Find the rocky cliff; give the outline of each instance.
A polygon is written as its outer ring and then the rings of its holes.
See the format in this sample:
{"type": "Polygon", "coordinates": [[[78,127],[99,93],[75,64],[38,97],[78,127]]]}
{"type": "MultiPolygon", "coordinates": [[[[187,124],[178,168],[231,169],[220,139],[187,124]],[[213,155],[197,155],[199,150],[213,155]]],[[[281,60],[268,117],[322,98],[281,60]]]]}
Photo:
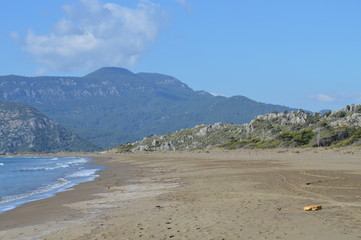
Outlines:
{"type": "Polygon", "coordinates": [[[310,113],[302,111],[292,112],[284,112],[280,113],[276,112],[258,116],[248,123],[241,125],[223,123],[219,123],[208,125],[199,125],[195,127],[160,136],[152,136],[145,138],[141,141],[122,145],[111,150],[123,152],[128,151],[132,152],[139,151],[201,149],[220,147],[231,149],[242,148],[264,148],[287,147],[302,147],[306,146],[311,147],[336,146],[361,145],[361,105],[351,105],[337,111],[327,112],[321,115],[320,113],[310,113]]]}
{"type": "Polygon", "coordinates": [[[0,153],[35,152],[48,152],[71,151],[92,151],[100,149],[70,132],[37,110],[27,105],[9,102],[0,102],[0,153]]]}

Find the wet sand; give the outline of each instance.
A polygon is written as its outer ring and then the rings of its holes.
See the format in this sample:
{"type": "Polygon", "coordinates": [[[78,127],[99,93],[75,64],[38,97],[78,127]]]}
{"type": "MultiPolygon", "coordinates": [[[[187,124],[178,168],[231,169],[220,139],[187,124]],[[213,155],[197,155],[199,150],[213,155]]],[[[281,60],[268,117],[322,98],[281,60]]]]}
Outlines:
{"type": "Polygon", "coordinates": [[[0,215],[0,239],[185,239],[329,239],[361,239],[361,149],[355,148],[343,149],[302,149],[225,151],[221,150],[194,152],[159,152],[132,154],[85,154],[84,156],[100,160],[96,164],[108,166],[95,181],[81,184],[71,191],[63,192],[52,198],[37,201],[0,215]],[[302,207],[314,204],[322,205],[323,209],[319,211],[304,212],[302,207]]]}

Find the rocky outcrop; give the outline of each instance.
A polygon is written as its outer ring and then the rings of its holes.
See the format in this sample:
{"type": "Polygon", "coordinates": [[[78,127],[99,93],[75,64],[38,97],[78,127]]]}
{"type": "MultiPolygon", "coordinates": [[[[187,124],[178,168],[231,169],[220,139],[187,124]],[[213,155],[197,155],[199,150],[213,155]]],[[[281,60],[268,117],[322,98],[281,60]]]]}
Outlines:
{"type": "Polygon", "coordinates": [[[224,124],[220,123],[214,123],[216,124],[206,126],[201,128],[198,133],[196,133],[197,136],[202,137],[206,136],[208,132],[216,131],[222,129],[224,126],[224,124]]]}
{"type": "Polygon", "coordinates": [[[361,144],[361,105],[351,105],[337,111],[327,112],[323,114],[300,111],[279,113],[275,112],[255,117],[251,122],[241,125],[218,123],[207,125],[198,125],[195,127],[160,136],[153,136],[131,144],[123,145],[117,148],[118,151],[140,151],[144,150],[149,151],[160,150],[165,151],[169,150],[200,149],[219,147],[235,148],[248,147],[290,147],[309,146],[318,147],[335,145],[340,146],[355,144],[361,144]]]}
{"type": "Polygon", "coordinates": [[[100,149],[75,135],[58,124],[35,109],[27,105],[8,102],[0,102],[0,153],[36,152],[48,152],[71,151],[92,151],[100,149]]]}

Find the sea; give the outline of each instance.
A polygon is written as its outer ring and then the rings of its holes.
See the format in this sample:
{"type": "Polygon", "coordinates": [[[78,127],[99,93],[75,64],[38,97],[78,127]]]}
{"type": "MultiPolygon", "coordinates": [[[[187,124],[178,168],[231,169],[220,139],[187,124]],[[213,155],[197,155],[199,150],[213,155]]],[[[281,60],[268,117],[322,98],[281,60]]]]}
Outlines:
{"type": "Polygon", "coordinates": [[[81,157],[0,157],[0,214],[20,206],[29,202],[54,196],[56,193],[69,190],[74,186],[80,183],[93,180],[98,176],[97,173],[105,167],[88,164],[93,161],[93,159],[81,157]]]}

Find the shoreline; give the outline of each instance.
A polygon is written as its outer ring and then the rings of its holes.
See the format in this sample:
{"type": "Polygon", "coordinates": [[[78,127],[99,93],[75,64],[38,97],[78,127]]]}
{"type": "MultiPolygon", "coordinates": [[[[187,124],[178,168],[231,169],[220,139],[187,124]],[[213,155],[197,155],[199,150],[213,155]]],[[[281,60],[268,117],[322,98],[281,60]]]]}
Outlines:
{"type": "MultiPolygon", "coordinates": [[[[23,190],[23,192],[18,192],[7,194],[2,192],[0,199],[5,201],[1,203],[0,215],[4,213],[15,209],[25,204],[43,199],[54,197],[59,193],[71,190],[79,184],[95,180],[100,172],[104,167],[91,164],[92,161],[96,161],[95,159],[69,156],[70,157],[55,157],[42,155],[44,156],[11,156],[4,159],[11,166],[14,162],[21,161],[21,163],[17,163],[15,168],[13,167],[0,169],[4,175],[0,178],[9,184],[3,185],[6,189],[12,189],[10,190],[21,188],[21,184],[27,184],[26,181],[30,181],[38,176],[41,180],[38,186],[32,186],[23,190]],[[62,171],[62,175],[57,175],[57,171],[50,174],[47,172],[55,169],[66,170],[73,170],[69,172],[62,171]],[[56,179],[47,180],[46,176],[57,176],[56,179]],[[18,183],[18,185],[11,185],[14,181],[18,183]],[[23,172],[23,174],[18,175],[17,171],[23,172]],[[27,180],[22,179],[24,175],[27,180]],[[83,166],[76,167],[76,165],[81,165],[83,166]],[[46,166],[41,164],[50,164],[46,166]],[[10,175],[7,173],[13,173],[10,175]]],[[[0,161],[4,161],[1,157],[0,161]]]]}
{"type": "MultiPolygon", "coordinates": [[[[25,227],[31,225],[43,224],[48,221],[64,219],[73,211],[64,205],[98,198],[96,194],[104,193],[107,189],[106,185],[111,185],[108,176],[113,174],[111,166],[111,158],[102,156],[101,154],[93,153],[78,153],[74,154],[70,153],[56,153],[54,154],[20,154],[15,156],[43,156],[66,157],[85,157],[95,160],[87,163],[88,164],[106,167],[98,172],[97,173],[98,177],[91,181],[84,182],[76,185],[65,191],[57,192],[54,196],[29,202],[10,210],[0,214],[0,232],[13,228],[25,227]],[[32,219],[21,217],[24,216],[37,216],[30,218],[32,219]]],[[[124,169],[119,176],[119,183],[124,184],[130,179],[133,172],[133,167],[125,163],[119,168],[124,168],[124,169]]]]}
{"type": "Polygon", "coordinates": [[[231,151],[217,150],[190,152],[151,152],[131,154],[77,154],[81,156],[97,159],[96,164],[108,166],[101,172],[98,180],[80,184],[73,190],[60,193],[54,197],[30,203],[8,212],[6,217],[0,215],[0,239],[78,239],[82,240],[97,239],[237,239],[319,239],[323,240],[354,239],[361,238],[361,231],[359,227],[361,223],[361,164],[361,148],[349,148],[347,149],[313,149],[237,150],[231,151]],[[322,205],[322,210],[314,212],[304,212],[302,207],[314,204],[322,205]]]}

